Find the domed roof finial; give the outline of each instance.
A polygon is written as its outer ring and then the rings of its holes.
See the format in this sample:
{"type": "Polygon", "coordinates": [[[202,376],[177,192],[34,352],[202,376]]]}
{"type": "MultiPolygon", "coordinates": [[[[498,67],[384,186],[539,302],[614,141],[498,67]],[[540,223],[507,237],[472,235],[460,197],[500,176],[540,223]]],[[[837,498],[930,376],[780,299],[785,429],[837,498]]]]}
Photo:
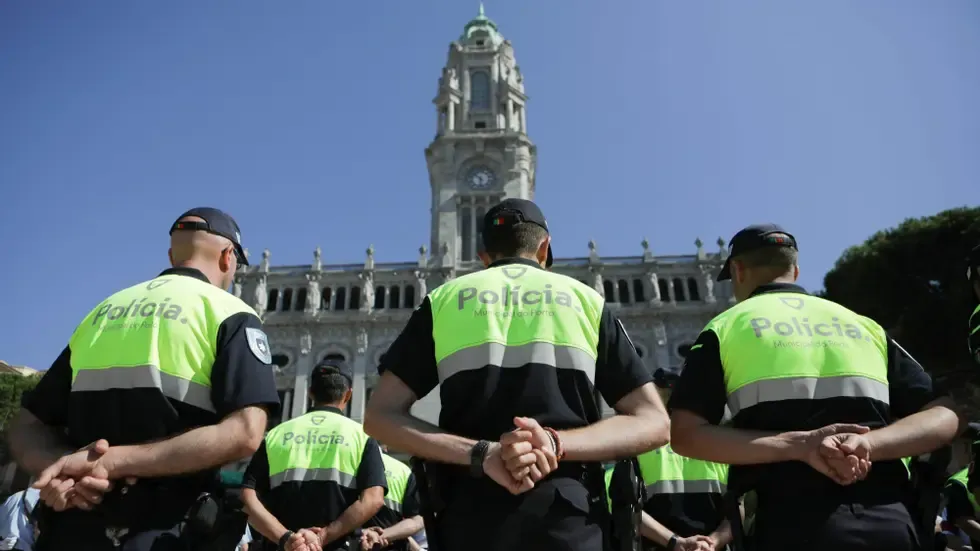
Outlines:
{"type": "Polygon", "coordinates": [[[482,1],[479,4],[479,17],[485,17],[485,14],[484,5],[482,1]]]}

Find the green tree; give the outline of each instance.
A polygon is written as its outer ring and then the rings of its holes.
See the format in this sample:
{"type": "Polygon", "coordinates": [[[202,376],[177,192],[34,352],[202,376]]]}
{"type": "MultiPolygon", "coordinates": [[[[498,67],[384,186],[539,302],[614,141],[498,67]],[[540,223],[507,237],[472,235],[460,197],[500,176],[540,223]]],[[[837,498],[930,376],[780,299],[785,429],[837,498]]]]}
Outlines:
{"type": "Polygon", "coordinates": [[[862,244],[847,249],[825,278],[823,296],[850,308],[877,321],[932,374],[942,379],[969,370],[971,365],[966,342],[968,317],[977,303],[966,278],[965,258],[969,250],[980,242],[980,208],[956,208],[927,217],[907,220],[896,227],[876,233],[862,244]]]}
{"type": "Polygon", "coordinates": [[[9,451],[6,445],[6,427],[20,408],[21,398],[24,392],[33,389],[40,379],[41,375],[24,376],[13,373],[0,374],[0,464],[5,464],[9,458],[9,451]]]}

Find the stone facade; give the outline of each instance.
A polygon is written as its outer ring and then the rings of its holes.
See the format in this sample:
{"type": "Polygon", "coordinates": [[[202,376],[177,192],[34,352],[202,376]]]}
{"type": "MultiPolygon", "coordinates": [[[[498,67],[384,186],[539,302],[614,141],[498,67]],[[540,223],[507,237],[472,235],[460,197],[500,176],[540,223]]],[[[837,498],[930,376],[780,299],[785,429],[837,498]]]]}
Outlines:
{"type": "MultiPolygon", "coordinates": [[[[306,412],[308,375],[318,360],[332,354],[345,358],[356,371],[350,416],[359,421],[377,376],[376,364],[426,293],[446,281],[482,268],[477,256],[481,221],[487,207],[507,196],[534,199],[536,148],[528,136],[524,80],[510,44],[481,10],[465,27],[462,36],[451,44],[435,98],[436,136],[425,150],[431,188],[431,242],[419,248],[416,259],[404,262],[376,262],[374,247],[368,247],[363,261],[349,264],[326,264],[318,247],[309,265],[275,266],[267,249],[262,254],[261,261],[237,274],[234,292],[255,308],[264,321],[273,351],[285,419],[306,412]]],[[[730,286],[713,282],[727,251],[719,238],[716,250],[708,251],[698,239],[690,255],[656,255],[645,238],[636,257],[603,257],[596,243],[589,242],[586,257],[556,259],[553,270],[581,281],[601,292],[630,333],[632,340],[651,369],[681,364],[682,357],[705,323],[731,303],[730,286]]],[[[438,389],[416,405],[415,415],[435,423],[439,411],[438,389]]]]}

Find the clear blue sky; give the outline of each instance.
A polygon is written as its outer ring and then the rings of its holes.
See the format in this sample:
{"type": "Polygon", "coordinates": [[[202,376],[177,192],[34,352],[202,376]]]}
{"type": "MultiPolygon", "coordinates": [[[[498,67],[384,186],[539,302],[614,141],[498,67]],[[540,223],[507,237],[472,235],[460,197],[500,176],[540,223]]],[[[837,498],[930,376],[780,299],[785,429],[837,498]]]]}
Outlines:
{"type": "MultiPolygon", "coordinates": [[[[4,293],[0,332],[0,359],[46,369],[84,314],[112,291],[153,276],[167,265],[168,228],[177,214],[191,206],[214,205],[233,213],[254,258],[267,247],[275,263],[306,264],[320,245],[326,262],[359,262],[372,242],[379,261],[414,260],[418,246],[429,241],[429,187],[423,153],[436,125],[432,100],[449,45],[477,10],[476,0],[339,2],[330,0],[169,2],[12,0],[0,3],[0,286],[4,293]]],[[[584,256],[591,237],[604,255],[639,254],[644,235],[658,254],[692,253],[697,236],[709,244],[749,223],[771,220],[785,225],[801,241],[803,284],[815,289],[842,250],[903,219],[980,201],[980,3],[973,0],[832,0],[747,2],[487,0],[487,13],[514,44],[529,94],[528,127],[539,148],[536,197],[551,221],[558,256],[584,256]]]]}

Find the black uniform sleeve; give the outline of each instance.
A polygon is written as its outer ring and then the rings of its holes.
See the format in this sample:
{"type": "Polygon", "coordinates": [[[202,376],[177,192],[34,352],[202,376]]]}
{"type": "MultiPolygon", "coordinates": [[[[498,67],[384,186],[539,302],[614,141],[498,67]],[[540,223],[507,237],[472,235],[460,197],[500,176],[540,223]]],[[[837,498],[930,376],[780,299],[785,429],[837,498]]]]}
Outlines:
{"type": "Polygon", "coordinates": [[[889,395],[890,408],[893,419],[900,419],[918,412],[927,404],[937,397],[931,377],[925,372],[921,365],[893,340],[889,338],[887,351],[889,395]]]}
{"type": "Polygon", "coordinates": [[[242,486],[246,488],[250,488],[261,494],[269,490],[270,486],[269,469],[267,450],[264,440],[259,448],[252,457],[244,473],[243,477],[242,486]]]}
{"type": "Polygon", "coordinates": [[[675,385],[667,407],[671,411],[678,409],[687,410],[700,416],[712,424],[718,425],[723,418],[727,399],[723,367],[721,361],[719,341],[716,334],[711,329],[702,332],[692,346],[688,354],[679,379],[675,385]]]}
{"type": "Polygon", "coordinates": [[[978,365],[980,365],[980,307],[978,307],[971,316],[969,322],[969,327],[968,344],[971,356],[978,365]]]}
{"type": "Polygon", "coordinates": [[[608,405],[614,406],[626,395],[645,384],[653,381],[653,374],[644,364],[621,322],[613,314],[605,304],[600,317],[595,376],[595,385],[608,405]]]}
{"type": "Polygon", "coordinates": [[[70,348],[66,347],[42,377],[33,390],[24,393],[22,397],[22,407],[28,411],[48,426],[61,427],[67,425],[68,412],[72,381],[72,371],[70,362],[71,354],[70,348]]]}
{"type": "Polygon", "coordinates": [[[272,364],[268,339],[263,331],[260,319],[250,312],[232,315],[222,323],[217,334],[217,352],[212,371],[212,400],[219,416],[223,417],[237,410],[250,406],[264,406],[268,408],[270,418],[278,415],[280,406],[272,364]]]}
{"type": "Polygon", "coordinates": [[[416,480],[414,473],[409,476],[406,486],[405,494],[403,499],[402,510],[402,514],[404,518],[410,518],[416,516],[421,515],[421,511],[416,480]]]}
{"type": "Polygon", "coordinates": [[[960,484],[954,483],[947,483],[943,490],[943,493],[947,500],[947,519],[954,522],[958,519],[964,517],[974,519],[973,509],[966,491],[960,484]]]}
{"type": "Polygon", "coordinates": [[[418,399],[423,398],[439,384],[437,365],[435,357],[435,343],[433,337],[433,326],[431,304],[429,297],[425,297],[420,305],[412,314],[406,326],[384,355],[378,370],[382,373],[389,371],[400,379],[411,389],[418,399]]]}
{"type": "Polygon", "coordinates": [[[358,469],[356,478],[357,488],[360,491],[379,486],[384,488],[386,494],[388,489],[384,466],[380,446],[375,439],[369,438],[364,449],[358,469]]]}

